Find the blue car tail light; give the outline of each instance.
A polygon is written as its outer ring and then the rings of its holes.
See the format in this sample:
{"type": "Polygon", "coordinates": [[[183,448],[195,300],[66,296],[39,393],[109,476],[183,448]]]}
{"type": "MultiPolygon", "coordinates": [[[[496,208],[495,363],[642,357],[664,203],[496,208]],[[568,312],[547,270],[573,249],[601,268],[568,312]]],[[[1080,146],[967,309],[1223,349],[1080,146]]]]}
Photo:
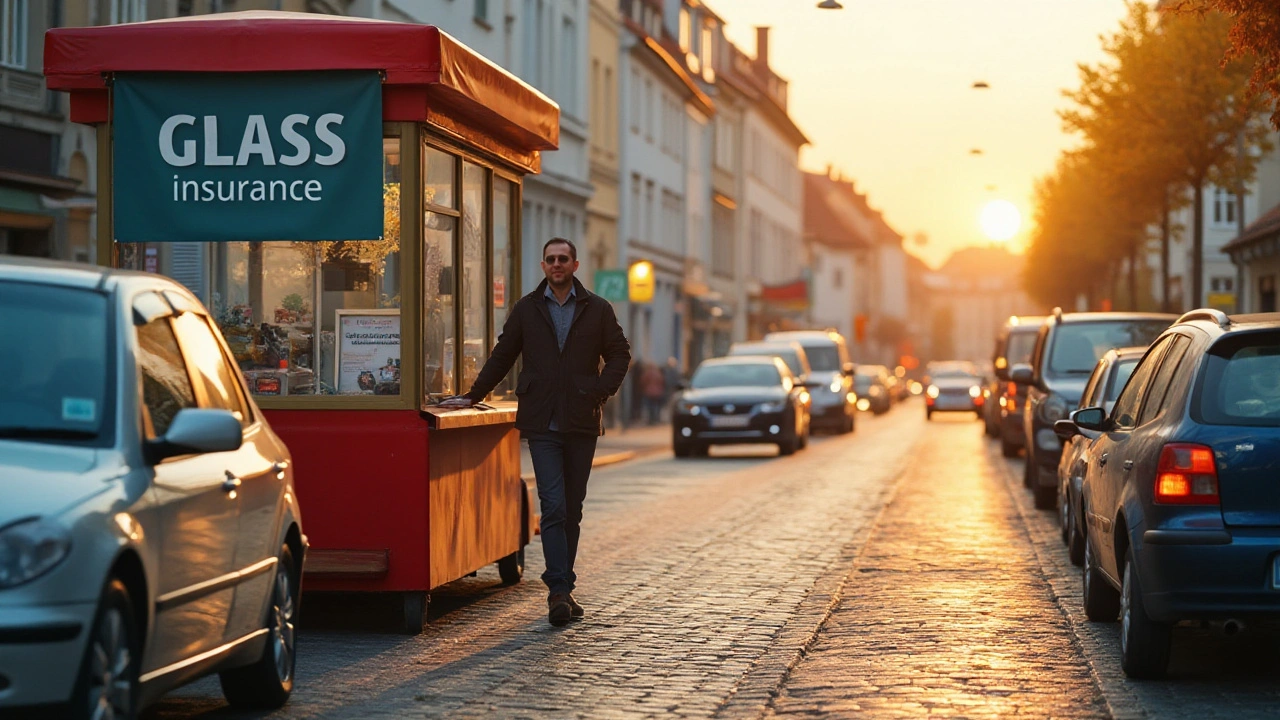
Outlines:
{"type": "Polygon", "coordinates": [[[1156,474],[1155,502],[1165,504],[1206,505],[1220,505],[1216,467],[1213,450],[1207,446],[1184,443],[1170,443],[1163,446],[1156,474]]]}

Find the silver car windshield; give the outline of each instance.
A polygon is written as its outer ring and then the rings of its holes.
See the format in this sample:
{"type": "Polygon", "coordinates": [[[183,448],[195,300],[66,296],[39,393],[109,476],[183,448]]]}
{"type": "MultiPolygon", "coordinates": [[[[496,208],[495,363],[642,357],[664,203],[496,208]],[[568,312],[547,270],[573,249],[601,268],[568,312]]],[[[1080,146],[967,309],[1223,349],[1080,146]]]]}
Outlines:
{"type": "Polygon", "coordinates": [[[1058,328],[1053,341],[1048,368],[1050,374],[1077,374],[1087,376],[1092,372],[1099,359],[1110,349],[1121,347],[1148,346],[1171,324],[1163,320],[1130,320],[1118,321],[1071,323],[1062,325],[1058,328]]]}
{"type": "Polygon", "coordinates": [[[811,369],[818,372],[838,372],[842,369],[838,347],[834,345],[805,346],[805,351],[809,361],[811,369]]]}
{"type": "Polygon", "coordinates": [[[718,364],[716,365],[704,365],[695,372],[691,382],[692,387],[696,389],[753,386],[770,387],[779,386],[782,380],[777,368],[771,365],[759,364],[718,364]]]}
{"type": "Polygon", "coordinates": [[[109,324],[107,297],[90,290],[0,280],[0,362],[0,438],[54,443],[97,444],[103,437],[112,413],[112,397],[107,381],[109,324]]]}

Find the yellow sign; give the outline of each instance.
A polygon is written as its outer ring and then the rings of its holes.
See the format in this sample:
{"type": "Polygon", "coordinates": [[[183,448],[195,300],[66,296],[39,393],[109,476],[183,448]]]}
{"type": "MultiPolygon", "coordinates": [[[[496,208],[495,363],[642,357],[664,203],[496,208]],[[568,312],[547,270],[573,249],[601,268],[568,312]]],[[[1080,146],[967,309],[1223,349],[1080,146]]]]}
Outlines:
{"type": "Polygon", "coordinates": [[[644,304],[652,301],[655,289],[655,282],[652,262],[642,260],[631,265],[628,271],[628,292],[630,302],[644,304]]]}
{"type": "Polygon", "coordinates": [[[1208,306],[1229,313],[1235,312],[1236,297],[1235,293],[1209,293],[1207,297],[1208,306]]]}

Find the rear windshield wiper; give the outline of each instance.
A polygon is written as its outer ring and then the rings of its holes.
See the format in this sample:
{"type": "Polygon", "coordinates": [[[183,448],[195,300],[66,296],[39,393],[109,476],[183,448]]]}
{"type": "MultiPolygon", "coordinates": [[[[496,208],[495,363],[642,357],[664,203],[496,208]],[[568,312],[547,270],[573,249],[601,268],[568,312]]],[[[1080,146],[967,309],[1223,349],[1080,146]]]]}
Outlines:
{"type": "Polygon", "coordinates": [[[0,426],[0,438],[33,439],[65,439],[69,440],[84,439],[92,439],[98,437],[98,432],[65,428],[49,427],[5,426],[0,426]]]}

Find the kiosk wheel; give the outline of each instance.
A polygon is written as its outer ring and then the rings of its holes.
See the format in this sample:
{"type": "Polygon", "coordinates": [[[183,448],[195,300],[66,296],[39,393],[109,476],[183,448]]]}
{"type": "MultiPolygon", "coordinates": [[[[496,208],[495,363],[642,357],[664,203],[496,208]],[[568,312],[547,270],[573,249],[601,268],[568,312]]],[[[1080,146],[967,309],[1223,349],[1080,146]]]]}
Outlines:
{"type": "Polygon", "coordinates": [[[523,576],[525,561],[525,550],[522,546],[519,550],[507,556],[500,559],[497,563],[498,571],[503,585],[513,585],[521,581],[523,576]]]}

